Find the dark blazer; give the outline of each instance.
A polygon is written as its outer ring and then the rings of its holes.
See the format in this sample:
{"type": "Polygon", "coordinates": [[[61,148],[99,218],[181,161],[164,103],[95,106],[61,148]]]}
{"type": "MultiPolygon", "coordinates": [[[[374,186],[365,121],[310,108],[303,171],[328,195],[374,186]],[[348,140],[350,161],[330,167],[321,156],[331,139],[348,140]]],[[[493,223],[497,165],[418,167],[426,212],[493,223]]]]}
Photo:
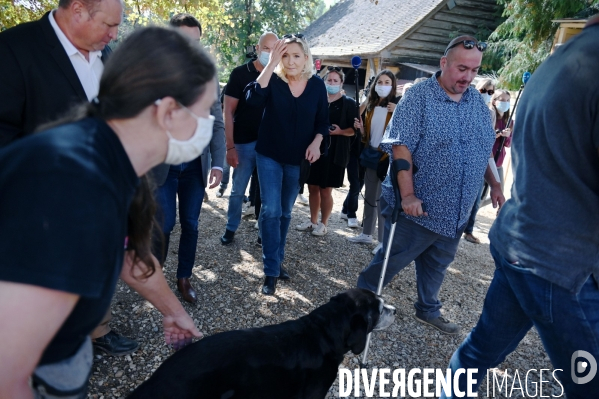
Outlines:
{"type": "MultiPolygon", "coordinates": [[[[33,133],[40,125],[64,116],[74,105],[89,101],[69,58],[50,24],[48,11],[40,20],[22,24],[0,33],[0,148],[17,139],[33,133]]],[[[103,63],[111,50],[107,46],[102,53],[103,63]]]]}

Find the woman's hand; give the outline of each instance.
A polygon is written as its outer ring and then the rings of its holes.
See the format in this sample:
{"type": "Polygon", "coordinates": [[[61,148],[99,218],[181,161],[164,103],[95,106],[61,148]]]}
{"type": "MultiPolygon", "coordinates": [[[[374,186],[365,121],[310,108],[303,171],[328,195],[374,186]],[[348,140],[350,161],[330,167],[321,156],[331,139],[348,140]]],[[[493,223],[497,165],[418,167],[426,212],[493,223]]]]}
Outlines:
{"type": "Polygon", "coordinates": [[[313,163],[317,161],[320,157],[321,153],[320,152],[320,145],[323,139],[323,137],[321,134],[317,134],[313,141],[312,142],[307,149],[305,154],[305,158],[311,163],[313,163]]]}
{"type": "Polygon", "coordinates": [[[341,130],[339,126],[335,124],[330,125],[335,128],[333,130],[329,130],[329,134],[332,135],[342,135],[341,130]]]}
{"type": "Polygon", "coordinates": [[[356,118],[354,120],[354,128],[358,130],[363,131],[363,122],[361,116],[360,119],[356,118]]]}
{"type": "Polygon", "coordinates": [[[387,108],[388,112],[389,112],[393,113],[396,107],[396,104],[390,102],[387,106],[387,108]]]}
{"type": "Polygon", "coordinates": [[[282,59],[283,54],[285,54],[287,50],[287,45],[284,40],[285,39],[280,39],[275,42],[275,44],[271,50],[270,58],[268,64],[269,65],[277,66],[280,63],[282,59]]]}
{"type": "Polygon", "coordinates": [[[164,316],[163,323],[164,333],[166,344],[172,346],[176,351],[191,343],[193,337],[202,338],[203,336],[196,327],[192,319],[187,313],[184,311],[174,315],[164,316]]]}
{"type": "Polygon", "coordinates": [[[507,137],[511,137],[510,136],[512,132],[511,128],[507,128],[503,130],[499,133],[499,136],[507,137]]]}

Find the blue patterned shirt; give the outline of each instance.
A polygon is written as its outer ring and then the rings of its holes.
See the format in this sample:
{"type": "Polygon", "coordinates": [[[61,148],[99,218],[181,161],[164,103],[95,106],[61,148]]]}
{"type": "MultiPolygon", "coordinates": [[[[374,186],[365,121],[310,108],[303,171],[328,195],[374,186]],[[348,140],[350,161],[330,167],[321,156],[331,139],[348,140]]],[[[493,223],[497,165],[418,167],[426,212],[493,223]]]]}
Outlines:
{"type": "MultiPolygon", "coordinates": [[[[392,156],[392,145],[405,145],[412,154],[413,162],[419,169],[414,176],[414,190],[416,197],[422,200],[429,216],[418,217],[406,216],[410,220],[438,234],[449,237],[456,237],[469,218],[472,207],[479,192],[481,183],[495,139],[489,111],[478,91],[470,86],[464,93],[459,103],[449,97],[437,81],[439,71],[435,76],[410,88],[399,103],[386,130],[380,148],[392,156]]],[[[382,196],[392,207],[395,201],[389,173],[382,186],[382,196]]]]}

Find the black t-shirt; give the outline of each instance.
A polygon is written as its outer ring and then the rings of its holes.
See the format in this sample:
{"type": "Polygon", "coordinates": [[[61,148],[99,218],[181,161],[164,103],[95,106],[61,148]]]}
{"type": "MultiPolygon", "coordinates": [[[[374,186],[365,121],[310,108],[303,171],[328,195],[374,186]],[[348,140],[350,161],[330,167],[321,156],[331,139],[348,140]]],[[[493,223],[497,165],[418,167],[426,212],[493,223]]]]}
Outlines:
{"type": "Polygon", "coordinates": [[[106,123],[96,119],[89,118],[78,122],[61,126],[20,140],[0,151],[0,231],[6,232],[0,242],[0,280],[34,285],[81,295],[77,304],[43,354],[39,364],[53,363],[71,356],[102,319],[110,303],[122,266],[127,228],[128,209],[139,180],[119,139],[106,123]]]}
{"type": "Polygon", "coordinates": [[[247,103],[243,92],[245,87],[251,82],[255,81],[260,74],[256,69],[252,61],[235,68],[231,73],[224,94],[239,100],[234,116],[234,143],[239,144],[246,144],[256,141],[258,137],[258,131],[264,110],[264,106],[254,106],[247,103]]]}

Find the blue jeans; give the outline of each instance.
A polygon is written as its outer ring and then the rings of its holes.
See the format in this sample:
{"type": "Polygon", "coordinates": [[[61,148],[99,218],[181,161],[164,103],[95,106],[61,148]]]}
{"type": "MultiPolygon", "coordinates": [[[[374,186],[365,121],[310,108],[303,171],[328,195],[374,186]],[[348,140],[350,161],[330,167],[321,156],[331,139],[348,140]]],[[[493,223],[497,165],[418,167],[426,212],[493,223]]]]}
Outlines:
{"type": "Polygon", "coordinates": [[[342,213],[348,214],[348,218],[355,218],[357,217],[356,213],[358,209],[358,203],[360,191],[364,185],[364,172],[360,173],[360,168],[358,158],[350,154],[350,158],[347,167],[347,176],[350,187],[342,208],[342,213]]]}
{"type": "MultiPolygon", "coordinates": [[[[448,267],[455,257],[461,234],[454,238],[449,238],[433,232],[400,215],[397,222],[383,285],[387,285],[397,273],[414,261],[416,266],[417,289],[418,297],[417,301],[414,305],[418,317],[425,320],[429,320],[440,316],[441,303],[438,295],[448,267]]],[[[359,275],[357,286],[376,292],[382,268],[385,253],[388,243],[391,224],[391,214],[393,210],[382,196],[379,204],[382,208],[382,214],[385,218],[383,249],[378,251],[371,262],[359,275]]]]}
{"type": "MultiPolygon", "coordinates": [[[[563,386],[568,399],[584,399],[597,396],[599,392],[599,374],[586,384],[575,384],[571,374],[573,353],[583,349],[599,361],[599,286],[591,275],[579,293],[573,293],[533,274],[521,265],[513,264],[506,260],[491,244],[491,253],[495,261],[496,269],[485,299],[482,313],[476,326],[469,334],[450,360],[450,366],[453,372],[459,368],[478,368],[479,372],[472,377],[480,384],[486,377],[486,370],[502,363],[508,354],[514,351],[522,339],[534,324],[537,330],[547,353],[555,369],[563,369],[554,373],[563,386]]],[[[459,380],[460,389],[466,386],[466,377],[459,380]]]]}
{"type": "Polygon", "coordinates": [[[190,278],[194,264],[198,237],[198,221],[205,191],[202,175],[201,156],[193,161],[179,165],[171,165],[165,183],[157,189],[156,198],[159,206],[157,218],[162,227],[162,231],[165,239],[163,257],[158,257],[163,263],[168,252],[169,238],[176,221],[176,196],[179,200],[179,215],[181,231],[178,254],[178,261],[177,278],[190,278]]]}
{"type": "Polygon", "coordinates": [[[255,148],[256,142],[244,144],[235,144],[235,148],[238,156],[238,165],[234,169],[232,177],[232,188],[230,196],[227,216],[228,218],[226,229],[235,232],[238,228],[241,220],[241,216],[243,201],[248,183],[256,165],[256,155],[255,148]]]}
{"type": "Polygon", "coordinates": [[[228,164],[225,159],[223,166],[223,174],[222,179],[220,185],[221,188],[226,189],[229,183],[230,177],[230,171],[231,167],[228,164]]]}
{"type": "Polygon", "coordinates": [[[266,276],[279,277],[280,267],[283,260],[287,234],[291,219],[291,214],[294,203],[299,191],[299,181],[300,169],[299,165],[292,165],[279,163],[268,157],[256,153],[256,162],[258,171],[262,204],[259,220],[259,224],[262,241],[264,272],[266,276]]]}
{"type": "Polygon", "coordinates": [[[480,207],[481,199],[482,194],[484,186],[484,180],[483,182],[473,206],[469,219],[466,225],[464,232],[472,235],[477,213],[480,207]]]}

